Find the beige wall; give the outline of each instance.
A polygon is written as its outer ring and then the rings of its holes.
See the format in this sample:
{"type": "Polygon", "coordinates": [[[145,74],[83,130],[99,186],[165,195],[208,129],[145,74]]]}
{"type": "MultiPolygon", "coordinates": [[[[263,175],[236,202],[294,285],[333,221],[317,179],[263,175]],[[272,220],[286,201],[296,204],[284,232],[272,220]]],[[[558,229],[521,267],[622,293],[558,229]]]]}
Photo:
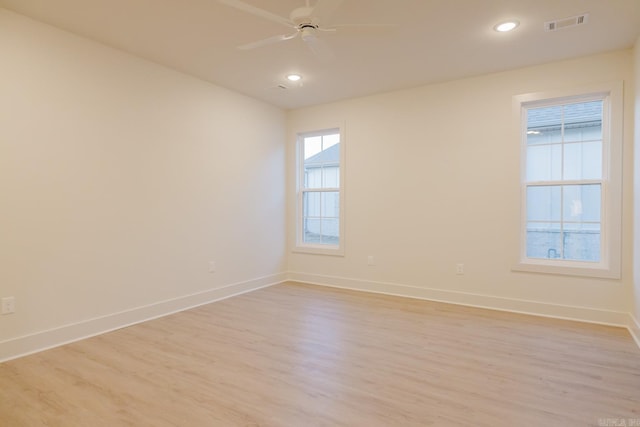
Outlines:
{"type": "MultiPolygon", "coordinates": [[[[226,286],[284,273],[285,265],[285,115],[282,110],[0,9],[0,296],[15,296],[17,313],[0,318],[0,347],[17,338],[226,286]],[[210,275],[207,264],[212,260],[217,263],[217,271],[210,275]]],[[[97,332],[90,328],[82,333],[97,332]]]]}
{"type": "Polygon", "coordinates": [[[539,311],[542,306],[525,302],[540,303],[550,310],[548,314],[610,322],[626,322],[626,315],[598,317],[600,312],[627,313],[631,307],[629,300],[632,280],[632,156],[624,158],[624,197],[622,281],[511,272],[518,250],[519,192],[519,141],[514,136],[511,101],[514,95],[623,80],[625,84],[625,154],[632,151],[632,58],[630,50],[601,55],[427,86],[292,111],[288,116],[289,162],[289,246],[293,241],[295,213],[292,209],[295,189],[292,152],[296,132],[314,129],[343,121],[346,125],[346,209],[345,257],[317,256],[290,252],[289,267],[295,277],[314,282],[404,294],[525,311],[539,311]],[[455,276],[455,263],[464,263],[466,275],[455,276]],[[366,265],[369,254],[375,257],[376,266],[366,265]],[[587,308],[585,313],[556,305],[587,308]]]}
{"type": "Polygon", "coordinates": [[[634,135],[635,143],[633,152],[634,157],[634,224],[634,309],[635,323],[633,327],[640,344],[640,36],[635,45],[634,53],[635,99],[635,118],[634,135]]]}

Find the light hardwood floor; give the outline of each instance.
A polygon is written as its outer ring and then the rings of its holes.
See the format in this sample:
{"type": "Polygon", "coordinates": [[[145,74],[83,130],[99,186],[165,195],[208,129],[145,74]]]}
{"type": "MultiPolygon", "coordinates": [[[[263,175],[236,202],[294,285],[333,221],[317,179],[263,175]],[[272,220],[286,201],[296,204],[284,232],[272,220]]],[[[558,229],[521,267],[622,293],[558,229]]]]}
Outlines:
{"type": "Polygon", "coordinates": [[[9,362],[0,365],[0,425],[5,426],[381,426],[597,426],[622,420],[640,423],[640,352],[626,330],[387,296],[287,283],[236,297],[9,362]]]}

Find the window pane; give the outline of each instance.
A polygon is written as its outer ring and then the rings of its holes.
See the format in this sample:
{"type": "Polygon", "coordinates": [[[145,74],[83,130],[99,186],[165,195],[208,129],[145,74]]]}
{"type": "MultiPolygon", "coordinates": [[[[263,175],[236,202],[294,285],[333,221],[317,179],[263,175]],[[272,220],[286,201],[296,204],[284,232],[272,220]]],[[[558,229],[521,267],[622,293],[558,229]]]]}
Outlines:
{"type": "Polygon", "coordinates": [[[601,243],[600,224],[578,224],[565,224],[564,241],[564,258],[570,260],[596,262],[600,262],[601,243]]]}
{"type": "Polygon", "coordinates": [[[563,220],[571,222],[600,222],[601,200],[601,187],[598,183],[591,185],[577,185],[563,186],[563,220]]]}
{"type": "Polygon", "coordinates": [[[597,140],[602,139],[601,135],[602,123],[602,100],[572,104],[568,104],[564,106],[564,141],[580,141],[597,140]]]}
{"type": "Polygon", "coordinates": [[[323,187],[328,188],[339,188],[339,166],[328,166],[322,168],[323,178],[323,187]]]}
{"type": "Polygon", "coordinates": [[[554,143],[558,143],[562,141],[561,125],[559,123],[558,125],[542,127],[543,128],[532,128],[527,131],[527,142],[529,145],[540,144],[554,143]]]}
{"type": "Polygon", "coordinates": [[[339,245],[339,220],[336,218],[332,218],[330,219],[322,219],[321,226],[322,234],[321,238],[323,244],[339,245]]]}
{"type": "Polygon", "coordinates": [[[303,241],[306,243],[312,243],[317,244],[321,243],[321,220],[316,218],[303,218],[303,241]]]}
{"type": "MultiPolygon", "coordinates": [[[[305,167],[320,167],[324,165],[327,166],[338,166],[340,161],[340,143],[330,144],[332,145],[324,144],[315,144],[315,140],[314,143],[309,145],[314,148],[307,151],[305,148],[305,162],[304,160],[305,167]],[[308,155],[308,153],[313,153],[313,155],[308,155]]],[[[306,138],[305,140],[305,147],[306,145],[306,138]]]]}
{"type": "Polygon", "coordinates": [[[562,235],[559,223],[528,223],[526,233],[526,256],[530,258],[559,259],[562,255],[562,235]]]}
{"type": "Polygon", "coordinates": [[[305,179],[305,188],[335,188],[339,187],[340,148],[339,139],[339,134],[332,134],[321,137],[305,138],[305,147],[309,146],[309,149],[305,148],[305,159],[304,163],[305,179]]]}
{"type": "MultiPolygon", "coordinates": [[[[327,150],[329,149],[340,142],[340,135],[338,134],[329,134],[323,136],[323,150],[327,150]]],[[[339,147],[335,147],[336,152],[338,153],[334,155],[335,161],[339,161],[340,158],[339,147]]]]}
{"type": "Polygon", "coordinates": [[[322,171],[320,167],[305,167],[304,173],[305,177],[305,184],[304,182],[305,188],[322,188],[322,171]]]}
{"type": "Polygon", "coordinates": [[[303,217],[321,217],[321,202],[321,193],[313,192],[303,192],[303,217]]]}
{"type": "Polygon", "coordinates": [[[321,192],[322,207],[321,212],[322,217],[332,217],[336,218],[339,217],[339,192],[321,192]]]}
{"type": "Polygon", "coordinates": [[[527,144],[535,144],[557,142],[561,142],[562,138],[562,106],[551,106],[553,107],[534,108],[527,110],[527,144]]]}
{"type": "Polygon", "coordinates": [[[562,156],[560,143],[552,145],[527,146],[527,163],[526,167],[527,175],[526,179],[530,182],[535,181],[540,181],[561,180],[561,168],[562,156]]]}
{"type": "Polygon", "coordinates": [[[565,128],[565,134],[564,138],[565,142],[576,142],[600,140],[602,139],[602,125],[600,121],[590,123],[577,125],[567,125],[565,128]]]}
{"type": "Polygon", "coordinates": [[[312,137],[305,137],[303,146],[305,163],[306,164],[308,159],[316,155],[322,151],[322,136],[314,136],[312,137]]]}
{"type": "Polygon", "coordinates": [[[596,142],[576,143],[566,144],[564,150],[564,179],[569,180],[592,179],[602,179],[602,141],[594,141],[596,142]]]}
{"type": "Polygon", "coordinates": [[[561,215],[561,186],[531,186],[527,188],[527,221],[560,221],[561,215]]]}

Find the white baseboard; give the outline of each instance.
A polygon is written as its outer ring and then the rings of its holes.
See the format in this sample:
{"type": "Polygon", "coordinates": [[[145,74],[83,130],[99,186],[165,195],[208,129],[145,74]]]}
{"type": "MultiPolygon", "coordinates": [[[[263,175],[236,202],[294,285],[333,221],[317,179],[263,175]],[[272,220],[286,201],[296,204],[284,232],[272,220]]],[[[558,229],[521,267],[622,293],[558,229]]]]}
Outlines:
{"type": "Polygon", "coordinates": [[[630,313],[563,305],[469,293],[430,288],[425,288],[399,284],[303,273],[299,272],[288,272],[288,280],[311,284],[399,296],[422,299],[439,302],[525,314],[606,325],[629,328],[630,313]]]}
{"type": "Polygon", "coordinates": [[[0,363],[6,361],[94,336],[146,321],[161,317],[209,303],[287,281],[287,273],[281,273],[250,280],[175,298],[120,312],[46,330],[0,342],[0,363]]]}
{"type": "Polygon", "coordinates": [[[640,322],[628,313],[545,303],[429,288],[424,288],[407,285],[295,272],[289,272],[262,277],[164,301],[63,326],[15,338],[0,342],[0,363],[6,361],[80,340],[146,321],[284,282],[288,280],[317,285],[414,298],[461,305],[527,314],[623,327],[627,328],[638,346],[640,348],[640,322]]]}

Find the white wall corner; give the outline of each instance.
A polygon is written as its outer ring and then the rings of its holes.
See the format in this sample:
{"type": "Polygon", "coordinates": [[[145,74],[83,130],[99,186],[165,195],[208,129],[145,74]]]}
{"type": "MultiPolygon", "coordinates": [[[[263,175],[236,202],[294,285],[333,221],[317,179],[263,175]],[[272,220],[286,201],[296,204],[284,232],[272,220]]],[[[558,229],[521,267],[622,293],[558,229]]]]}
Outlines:
{"type": "Polygon", "coordinates": [[[71,324],[14,338],[0,342],[0,363],[91,337],[200,306],[284,282],[287,278],[287,273],[278,273],[228,285],[143,306],[132,309],[71,324]]]}
{"type": "Polygon", "coordinates": [[[632,294],[633,308],[630,314],[629,331],[640,348],[640,242],[640,35],[636,41],[634,49],[634,90],[635,94],[634,111],[634,124],[633,128],[634,136],[634,160],[633,169],[634,175],[633,184],[634,190],[633,199],[633,233],[634,237],[633,242],[633,265],[632,294]]]}
{"type": "Polygon", "coordinates": [[[638,347],[639,349],[640,347],[640,321],[633,316],[630,312],[629,316],[629,320],[628,329],[631,335],[638,347]]]}

